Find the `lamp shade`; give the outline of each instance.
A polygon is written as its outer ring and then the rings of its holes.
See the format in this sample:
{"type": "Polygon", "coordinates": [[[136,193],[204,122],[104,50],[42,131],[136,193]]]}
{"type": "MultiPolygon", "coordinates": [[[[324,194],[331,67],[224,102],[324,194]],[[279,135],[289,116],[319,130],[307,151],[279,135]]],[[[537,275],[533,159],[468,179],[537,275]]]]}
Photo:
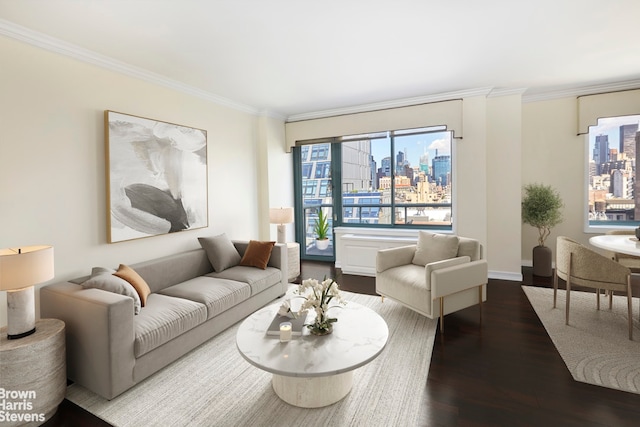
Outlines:
{"type": "Polygon", "coordinates": [[[54,261],[53,246],[40,245],[38,246],[28,246],[17,248],[0,249],[0,290],[4,291],[20,289],[50,280],[54,277],[54,261]]]}
{"type": "Polygon", "coordinates": [[[291,207],[284,208],[270,208],[269,215],[269,220],[271,224],[283,224],[292,223],[294,219],[294,209],[291,207]]]}

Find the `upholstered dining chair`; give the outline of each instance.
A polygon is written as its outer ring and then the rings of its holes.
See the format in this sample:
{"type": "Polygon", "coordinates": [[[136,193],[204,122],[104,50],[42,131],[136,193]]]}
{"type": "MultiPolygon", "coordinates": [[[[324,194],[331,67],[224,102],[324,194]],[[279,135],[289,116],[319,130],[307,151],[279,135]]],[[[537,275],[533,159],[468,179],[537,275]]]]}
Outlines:
{"type": "Polygon", "coordinates": [[[553,285],[554,289],[553,307],[556,307],[558,284],[558,278],[566,280],[566,324],[569,325],[571,286],[576,285],[596,289],[596,299],[597,309],[600,310],[600,290],[627,292],[629,340],[633,339],[632,299],[631,282],[631,270],[626,267],[607,257],[589,249],[581,244],[563,236],[558,236],[556,247],[556,266],[553,285]]]}
{"type": "Polygon", "coordinates": [[[483,254],[483,248],[478,240],[454,235],[436,234],[425,231],[419,231],[417,244],[378,250],[376,261],[376,277],[375,282],[376,292],[383,297],[388,297],[431,319],[439,318],[441,334],[444,332],[444,315],[478,304],[480,308],[480,321],[482,313],[482,303],[486,298],[486,285],[488,281],[488,266],[483,254]]]}
{"type": "MultiPolygon", "coordinates": [[[[634,273],[640,273],[640,257],[635,256],[616,252],[612,252],[612,259],[617,262],[629,268],[634,273]]],[[[625,230],[611,230],[606,232],[606,234],[611,235],[629,235],[629,238],[635,238],[635,229],[627,229],[625,230]]]]}

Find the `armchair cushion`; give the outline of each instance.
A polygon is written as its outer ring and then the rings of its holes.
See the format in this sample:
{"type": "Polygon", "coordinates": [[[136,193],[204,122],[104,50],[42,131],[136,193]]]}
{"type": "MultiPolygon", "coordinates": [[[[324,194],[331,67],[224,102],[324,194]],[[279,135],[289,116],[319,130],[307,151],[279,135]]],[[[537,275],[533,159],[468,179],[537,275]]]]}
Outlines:
{"type": "Polygon", "coordinates": [[[424,266],[431,263],[448,259],[455,258],[458,253],[459,237],[454,235],[436,234],[425,231],[420,231],[419,234],[417,248],[413,258],[412,263],[416,265],[424,266]]]}

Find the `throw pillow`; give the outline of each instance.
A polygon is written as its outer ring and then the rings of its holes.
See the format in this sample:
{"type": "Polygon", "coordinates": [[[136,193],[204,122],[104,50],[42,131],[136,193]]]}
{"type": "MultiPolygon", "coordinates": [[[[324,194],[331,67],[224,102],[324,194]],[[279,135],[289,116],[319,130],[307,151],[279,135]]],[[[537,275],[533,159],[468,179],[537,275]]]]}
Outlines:
{"type": "Polygon", "coordinates": [[[246,250],[239,264],[238,265],[256,267],[265,270],[275,243],[274,241],[260,241],[250,240],[246,250]]]}
{"type": "Polygon", "coordinates": [[[82,283],[80,284],[85,288],[94,288],[130,297],[134,300],[134,314],[139,314],[141,306],[141,302],[137,292],[130,283],[119,277],[113,275],[115,270],[98,267],[92,268],[92,274],[90,278],[82,283]]]}
{"type": "Polygon", "coordinates": [[[135,289],[139,295],[142,307],[145,307],[148,296],[151,292],[149,287],[145,280],[136,272],[130,267],[121,263],[118,269],[114,274],[114,275],[123,279],[130,283],[135,289]]]}
{"type": "Polygon", "coordinates": [[[418,241],[417,248],[412,261],[413,264],[424,266],[430,263],[447,259],[455,258],[457,256],[459,240],[458,236],[453,235],[437,234],[431,233],[424,231],[420,231],[418,241]]]}
{"type": "Polygon", "coordinates": [[[228,268],[238,265],[241,259],[240,255],[230,239],[224,233],[219,235],[211,237],[200,237],[198,239],[202,247],[205,251],[210,262],[214,270],[219,273],[228,268]]]}

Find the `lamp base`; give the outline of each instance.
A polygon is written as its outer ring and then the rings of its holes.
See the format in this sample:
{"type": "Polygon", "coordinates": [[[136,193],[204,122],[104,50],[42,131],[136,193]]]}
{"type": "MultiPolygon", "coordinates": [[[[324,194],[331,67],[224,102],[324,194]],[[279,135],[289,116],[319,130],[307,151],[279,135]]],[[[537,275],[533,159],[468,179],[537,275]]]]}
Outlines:
{"type": "Polygon", "coordinates": [[[33,286],[13,291],[7,291],[7,335],[8,339],[19,339],[30,335],[35,332],[35,290],[33,286]]]}
{"type": "Polygon", "coordinates": [[[36,330],[35,327],[29,331],[22,333],[14,335],[7,334],[7,338],[10,340],[14,339],[18,339],[23,338],[30,335],[34,334],[36,330]]]}
{"type": "Polygon", "coordinates": [[[284,224],[279,224],[277,227],[277,243],[286,243],[286,228],[284,224]]]}

